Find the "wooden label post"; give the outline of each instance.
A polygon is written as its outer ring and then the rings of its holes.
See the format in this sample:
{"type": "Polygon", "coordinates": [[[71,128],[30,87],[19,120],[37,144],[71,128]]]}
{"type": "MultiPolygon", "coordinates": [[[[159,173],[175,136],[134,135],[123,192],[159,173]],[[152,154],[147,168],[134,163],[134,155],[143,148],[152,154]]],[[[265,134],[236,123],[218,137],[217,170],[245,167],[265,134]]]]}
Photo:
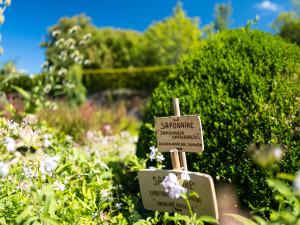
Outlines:
{"type": "Polygon", "coordinates": [[[173,170],[165,170],[147,169],[139,171],[138,177],[143,204],[146,209],[171,212],[176,212],[189,215],[189,211],[187,203],[182,197],[173,200],[165,191],[162,183],[167,176],[171,173],[174,173],[173,178],[180,177],[183,172],[189,175],[190,179],[189,181],[185,181],[181,184],[183,188],[185,188],[188,194],[192,192],[196,193],[200,197],[190,196],[189,200],[193,213],[195,213],[199,216],[206,215],[213,217],[218,220],[218,212],[217,203],[213,179],[207,174],[192,172],[187,171],[187,165],[185,152],[201,152],[204,150],[204,146],[201,121],[199,116],[180,116],[179,100],[177,98],[173,100],[175,116],[167,117],[159,117],[155,119],[155,125],[157,137],[157,147],[159,152],[170,152],[172,162],[173,170]]]}

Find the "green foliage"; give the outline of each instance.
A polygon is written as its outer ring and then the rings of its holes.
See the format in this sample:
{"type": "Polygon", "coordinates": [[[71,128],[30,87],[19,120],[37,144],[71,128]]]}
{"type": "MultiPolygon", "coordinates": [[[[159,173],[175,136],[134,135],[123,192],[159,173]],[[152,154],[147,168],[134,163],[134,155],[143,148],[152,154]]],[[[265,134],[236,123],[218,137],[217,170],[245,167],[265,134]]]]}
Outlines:
{"type": "Polygon", "coordinates": [[[136,31],[130,30],[125,30],[109,28],[102,28],[97,30],[88,46],[87,52],[87,56],[91,63],[85,68],[126,68],[133,67],[144,66],[143,37],[142,33],[136,31]]]}
{"type": "Polygon", "coordinates": [[[57,131],[37,123],[36,117],[32,115],[25,117],[20,124],[0,118],[0,125],[2,132],[0,136],[1,141],[0,148],[0,184],[1,188],[0,197],[0,218],[1,224],[132,224],[142,217],[135,209],[136,197],[124,195],[121,185],[114,178],[112,172],[114,168],[106,166],[114,159],[115,165],[119,165],[118,160],[124,163],[127,157],[134,159],[134,138],[130,135],[103,136],[100,132],[91,134],[86,144],[82,146],[75,143],[69,138],[57,131]]]}
{"type": "MultiPolygon", "coordinates": [[[[42,43],[42,47],[46,48],[46,59],[49,65],[56,66],[62,63],[60,56],[62,52],[72,51],[72,47],[70,50],[71,39],[75,43],[79,43],[74,46],[78,54],[85,59],[82,63],[85,68],[125,68],[133,66],[138,66],[142,65],[141,41],[142,35],[136,31],[107,28],[98,29],[98,28],[92,25],[90,19],[84,15],[80,15],[69,18],[63,18],[55,25],[49,29],[46,41],[42,43]],[[75,32],[70,32],[75,27],[80,28],[75,32]],[[60,39],[60,43],[66,43],[61,45],[56,44],[60,39]],[[87,42],[84,38],[90,36],[90,38],[87,42]]],[[[70,58],[64,63],[63,67],[66,68],[74,64],[74,60],[70,58]]]]}
{"type": "Polygon", "coordinates": [[[156,67],[148,67],[134,68],[124,69],[126,68],[118,69],[94,69],[84,70],[83,83],[90,94],[97,92],[111,89],[126,88],[137,90],[143,90],[150,91],[154,89],[158,84],[166,78],[173,69],[173,66],[158,66],[156,67]]]}
{"type": "Polygon", "coordinates": [[[10,93],[15,92],[15,89],[12,87],[17,86],[22,88],[25,90],[31,90],[35,83],[35,80],[28,76],[29,75],[21,74],[13,74],[15,75],[5,76],[0,76],[0,81],[1,85],[0,86],[0,90],[1,92],[10,93]]]}
{"type": "Polygon", "coordinates": [[[200,115],[204,132],[204,139],[205,151],[201,154],[187,154],[189,167],[190,170],[203,172],[212,175],[217,181],[234,183],[241,201],[245,205],[253,208],[272,205],[271,190],[265,181],[269,173],[259,168],[248,156],[248,147],[252,142],[256,145],[265,144],[279,144],[286,149],[283,160],[279,165],[273,166],[275,171],[280,167],[282,171],[294,173],[300,168],[299,141],[300,89],[299,72],[300,52],[297,47],[271,35],[258,31],[252,31],[245,29],[221,32],[205,41],[196,49],[192,55],[186,57],[177,65],[177,69],[155,90],[145,112],[145,118],[140,131],[137,153],[138,157],[145,157],[150,147],[156,144],[156,136],[153,129],[155,116],[173,116],[172,97],[179,97],[182,115],[200,115]]]}
{"type": "Polygon", "coordinates": [[[226,216],[229,216],[240,222],[241,224],[248,225],[275,225],[279,224],[290,225],[300,225],[300,197],[298,187],[293,187],[290,183],[298,179],[291,175],[283,173],[279,173],[276,178],[268,179],[267,182],[269,186],[274,192],[274,198],[278,202],[279,208],[271,210],[265,210],[263,209],[261,210],[270,215],[269,218],[263,218],[259,216],[254,215],[252,220],[245,218],[242,216],[234,214],[226,214],[226,216]]]}
{"type": "Polygon", "coordinates": [[[62,60],[65,53],[75,50],[82,58],[86,59],[88,63],[83,63],[83,68],[124,68],[148,66],[171,64],[175,64],[182,55],[190,51],[190,49],[197,45],[201,35],[199,28],[199,23],[197,18],[188,18],[179,3],[176,7],[172,16],[152,25],[143,33],[131,30],[125,30],[109,28],[98,28],[91,24],[90,19],[83,15],[77,16],[70,18],[63,18],[54,26],[49,29],[46,40],[42,45],[46,50],[46,54],[47,66],[67,68],[74,63],[74,59],[67,57],[67,60],[62,60]],[[84,45],[80,45],[87,34],[91,35],[90,40],[84,45]],[[79,28],[77,32],[73,33],[69,31],[75,26],[79,28]],[[73,42],[79,44],[71,45],[73,42]]]}
{"type": "Polygon", "coordinates": [[[172,16],[160,22],[155,23],[148,28],[145,33],[146,57],[146,65],[158,65],[175,64],[182,55],[187,53],[198,44],[201,36],[201,32],[199,29],[199,22],[197,18],[191,18],[187,17],[179,2],[175,8],[172,16]]]}
{"type": "Polygon", "coordinates": [[[76,65],[70,68],[66,74],[64,80],[65,83],[61,84],[63,85],[63,95],[71,105],[78,105],[83,104],[86,98],[86,90],[82,83],[82,70],[80,66],[76,65]]]}
{"type": "Polygon", "coordinates": [[[300,28],[299,30],[300,22],[300,1],[298,0],[292,0],[293,7],[291,11],[287,12],[281,12],[274,22],[273,21],[272,27],[281,37],[290,42],[300,45],[300,28]]]}

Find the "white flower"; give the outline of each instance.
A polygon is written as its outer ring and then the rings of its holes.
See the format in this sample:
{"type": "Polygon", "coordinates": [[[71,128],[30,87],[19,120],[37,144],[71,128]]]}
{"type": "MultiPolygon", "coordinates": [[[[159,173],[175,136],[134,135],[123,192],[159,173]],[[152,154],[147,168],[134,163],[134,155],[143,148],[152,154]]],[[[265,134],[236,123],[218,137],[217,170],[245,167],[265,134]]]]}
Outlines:
{"type": "Polygon", "coordinates": [[[149,154],[150,161],[153,161],[156,157],[157,148],[154,147],[156,146],[151,146],[150,149],[150,156],[149,154]]]}
{"type": "Polygon", "coordinates": [[[56,180],[54,184],[54,189],[60,191],[64,191],[65,189],[65,185],[61,182],[57,180],[56,180]]]}
{"type": "Polygon", "coordinates": [[[51,145],[51,141],[48,139],[52,137],[51,135],[47,134],[45,134],[44,137],[44,141],[43,145],[46,149],[47,148],[51,145]]]}
{"type": "Polygon", "coordinates": [[[181,174],[181,180],[186,181],[190,181],[191,179],[187,171],[183,171],[181,174]]]}
{"type": "Polygon", "coordinates": [[[121,209],[122,203],[116,203],[116,207],[119,211],[121,209]]]}
{"type": "Polygon", "coordinates": [[[23,171],[26,177],[30,179],[37,176],[37,175],[33,173],[33,172],[30,168],[26,167],[25,163],[23,166],[23,171]]]}
{"type": "Polygon", "coordinates": [[[23,119],[23,123],[28,125],[32,125],[36,124],[38,120],[37,117],[38,116],[32,115],[28,115],[24,118],[23,119]]]}
{"type": "Polygon", "coordinates": [[[65,41],[65,39],[63,38],[61,38],[55,42],[55,46],[62,47],[62,45],[65,41]]]}
{"type": "Polygon", "coordinates": [[[299,171],[295,179],[293,184],[294,188],[297,193],[300,193],[300,173],[299,171]]]}
{"type": "Polygon", "coordinates": [[[2,178],[7,177],[7,176],[9,173],[10,166],[9,163],[0,162],[0,176],[1,174],[2,178]]]}
{"type": "Polygon", "coordinates": [[[156,156],[156,161],[160,163],[164,161],[165,158],[164,157],[159,151],[156,156]]]}
{"type": "Polygon", "coordinates": [[[106,197],[107,199],[110,193],[106,190],[101,190],[100,194],[102,197],[106,199],[106,197]]]}
{"type": "Polygon", "coordinates": [[[4,143],[5,141],[5,145],[8,152],[12,152],[15,151],[16,147],[16,143],[14,139],[10,137],[6,137],[4,143]]]}
{"type": "Polygon", "coordinates": [[[89,33],[83,36],[83,40],[87,41],[88,40],[93,36],[89,33]]]}
{"type": "Polygon", "coordinates": [[[19,133],[20,137],[26,146],[40,146],[40,138],[38,132],[33,130],[31,127],[27,126],[23,128],[19,131],[19,133]]]}
{"type": "Polygon", "coordinates": [[[276,160],[278,161],[282,158],[283,154],[282,150],[279,148],[275,148],[275,150],[274,148],[272,152],[275,159],[276,160]]]}
{"type": "Polygon", "coordinates": [[[177,176],[173,173],[169,173],[168,176],[167,175],[162,183],[161,183],[164,188],[165,192],[168,193],[169,197],[173,199],[175,198],[179,198],[181,195],[182,194],[187,192],[187,189],[181,186],[178,181],[177,176]]]}
{"type": "Polygon", "coordinates": [[[7,126],[8,130],[12,132],[14,134],[18,134],[19,128],[19,124],[11,120],[7,120],[7,126]]]}
{"type": "Polygon", "coordinates": [[[72,27],[69,31],[70,34],[72,34],[78,31],[80,28],[80,27],[76,25],[72,27]]]}
{"type": "Polygon", "coordinates": [[[32,184],[33,183],[29,184],[26,182],[20,182],[17,188],[18,189],[24,191],[28,191],[26,192],[30,191],[30,186],[31,188],[32,184]]]}
{"type": "Polygon", "coordinates": [[[122,138],[126,138],[130,137],[130,136],[129,132],[125,131],[124,131],[120,132],[121,139],[122,138]]]}
{"type": "Polygon", "coordinates": [[[85,59],[83,63],[85,65],[89,65],[90,64],[90,60],[89,59],[85,59]]]}
{"type": "Polygon", "coordinates": [[[54,30],[53,32],[52,30],[52,36],[54,37],[58,37],[61,33],[62,32],[58,30],[54,30]]]}
{"type": "Polygon", "coordinates": [[[44,177],[47,173],[47,175],[52,176],[52,174],[57,167],[59,159],[59,157],[57,156],[52,157],[46,156],[45,158],[44,156],[40,162],[40,171],[44,177]]]}

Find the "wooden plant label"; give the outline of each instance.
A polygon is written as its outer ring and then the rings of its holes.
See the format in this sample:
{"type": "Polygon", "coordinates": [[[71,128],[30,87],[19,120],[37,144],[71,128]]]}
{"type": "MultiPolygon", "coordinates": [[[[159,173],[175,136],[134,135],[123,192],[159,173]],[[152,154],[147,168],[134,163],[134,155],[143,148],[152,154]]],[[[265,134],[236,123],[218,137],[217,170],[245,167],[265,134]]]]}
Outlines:
{"type": "Polygon", "coordinates": [[[199,152],[204,150],[203,138],[202,131],[202,127],[201,122],[199,116],[172,116],[170,117],[157,117],[155,120],[155,125],[157,136],[157,146],[158,150],[162,152],[169,151],[176,148],[179,152],[199,152]]]}
{"type": "MultiPolygon", "coordinates": [[[[166,194],[163,187],[161,184],[166,176],[170,173],[174,173],[180,178],[182,171],[166,170],[147,169],[139,171],[138,175],[142,198],[143,204],[146,209],[150,210],[154,210],[172,212],[177,212],[183,214],[189,215],[189,212],[187,204],[185,200],[181,198],[175,199],[170,198],[167,193],[166,194]]],[[[195,172],[184,171],[190,175],[190,181],[184,181],[182,186],[186,188],[188,192],[196,192],[200,198],[193,196],[189,199],[193,212],[199,216],[203,215],[207,215],[218,219],[218,212],[217,203],[213,180],[209,175],[195,172]]]]}

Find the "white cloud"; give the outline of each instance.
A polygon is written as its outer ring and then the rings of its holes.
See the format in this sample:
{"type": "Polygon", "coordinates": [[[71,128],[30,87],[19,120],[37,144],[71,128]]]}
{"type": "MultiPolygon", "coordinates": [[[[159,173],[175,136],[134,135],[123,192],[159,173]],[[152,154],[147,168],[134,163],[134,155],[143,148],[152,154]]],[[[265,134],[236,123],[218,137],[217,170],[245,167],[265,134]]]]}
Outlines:
{"type": "Polygon", "coordinates": [[[260,2],[262,3],[256,4],[256,8],[258,8],[262,10],[266,10],[275,12],[279,11],[279,9],[280,7],[276,4],[268,0],[263,0],[265,1],[260,2]]]}

